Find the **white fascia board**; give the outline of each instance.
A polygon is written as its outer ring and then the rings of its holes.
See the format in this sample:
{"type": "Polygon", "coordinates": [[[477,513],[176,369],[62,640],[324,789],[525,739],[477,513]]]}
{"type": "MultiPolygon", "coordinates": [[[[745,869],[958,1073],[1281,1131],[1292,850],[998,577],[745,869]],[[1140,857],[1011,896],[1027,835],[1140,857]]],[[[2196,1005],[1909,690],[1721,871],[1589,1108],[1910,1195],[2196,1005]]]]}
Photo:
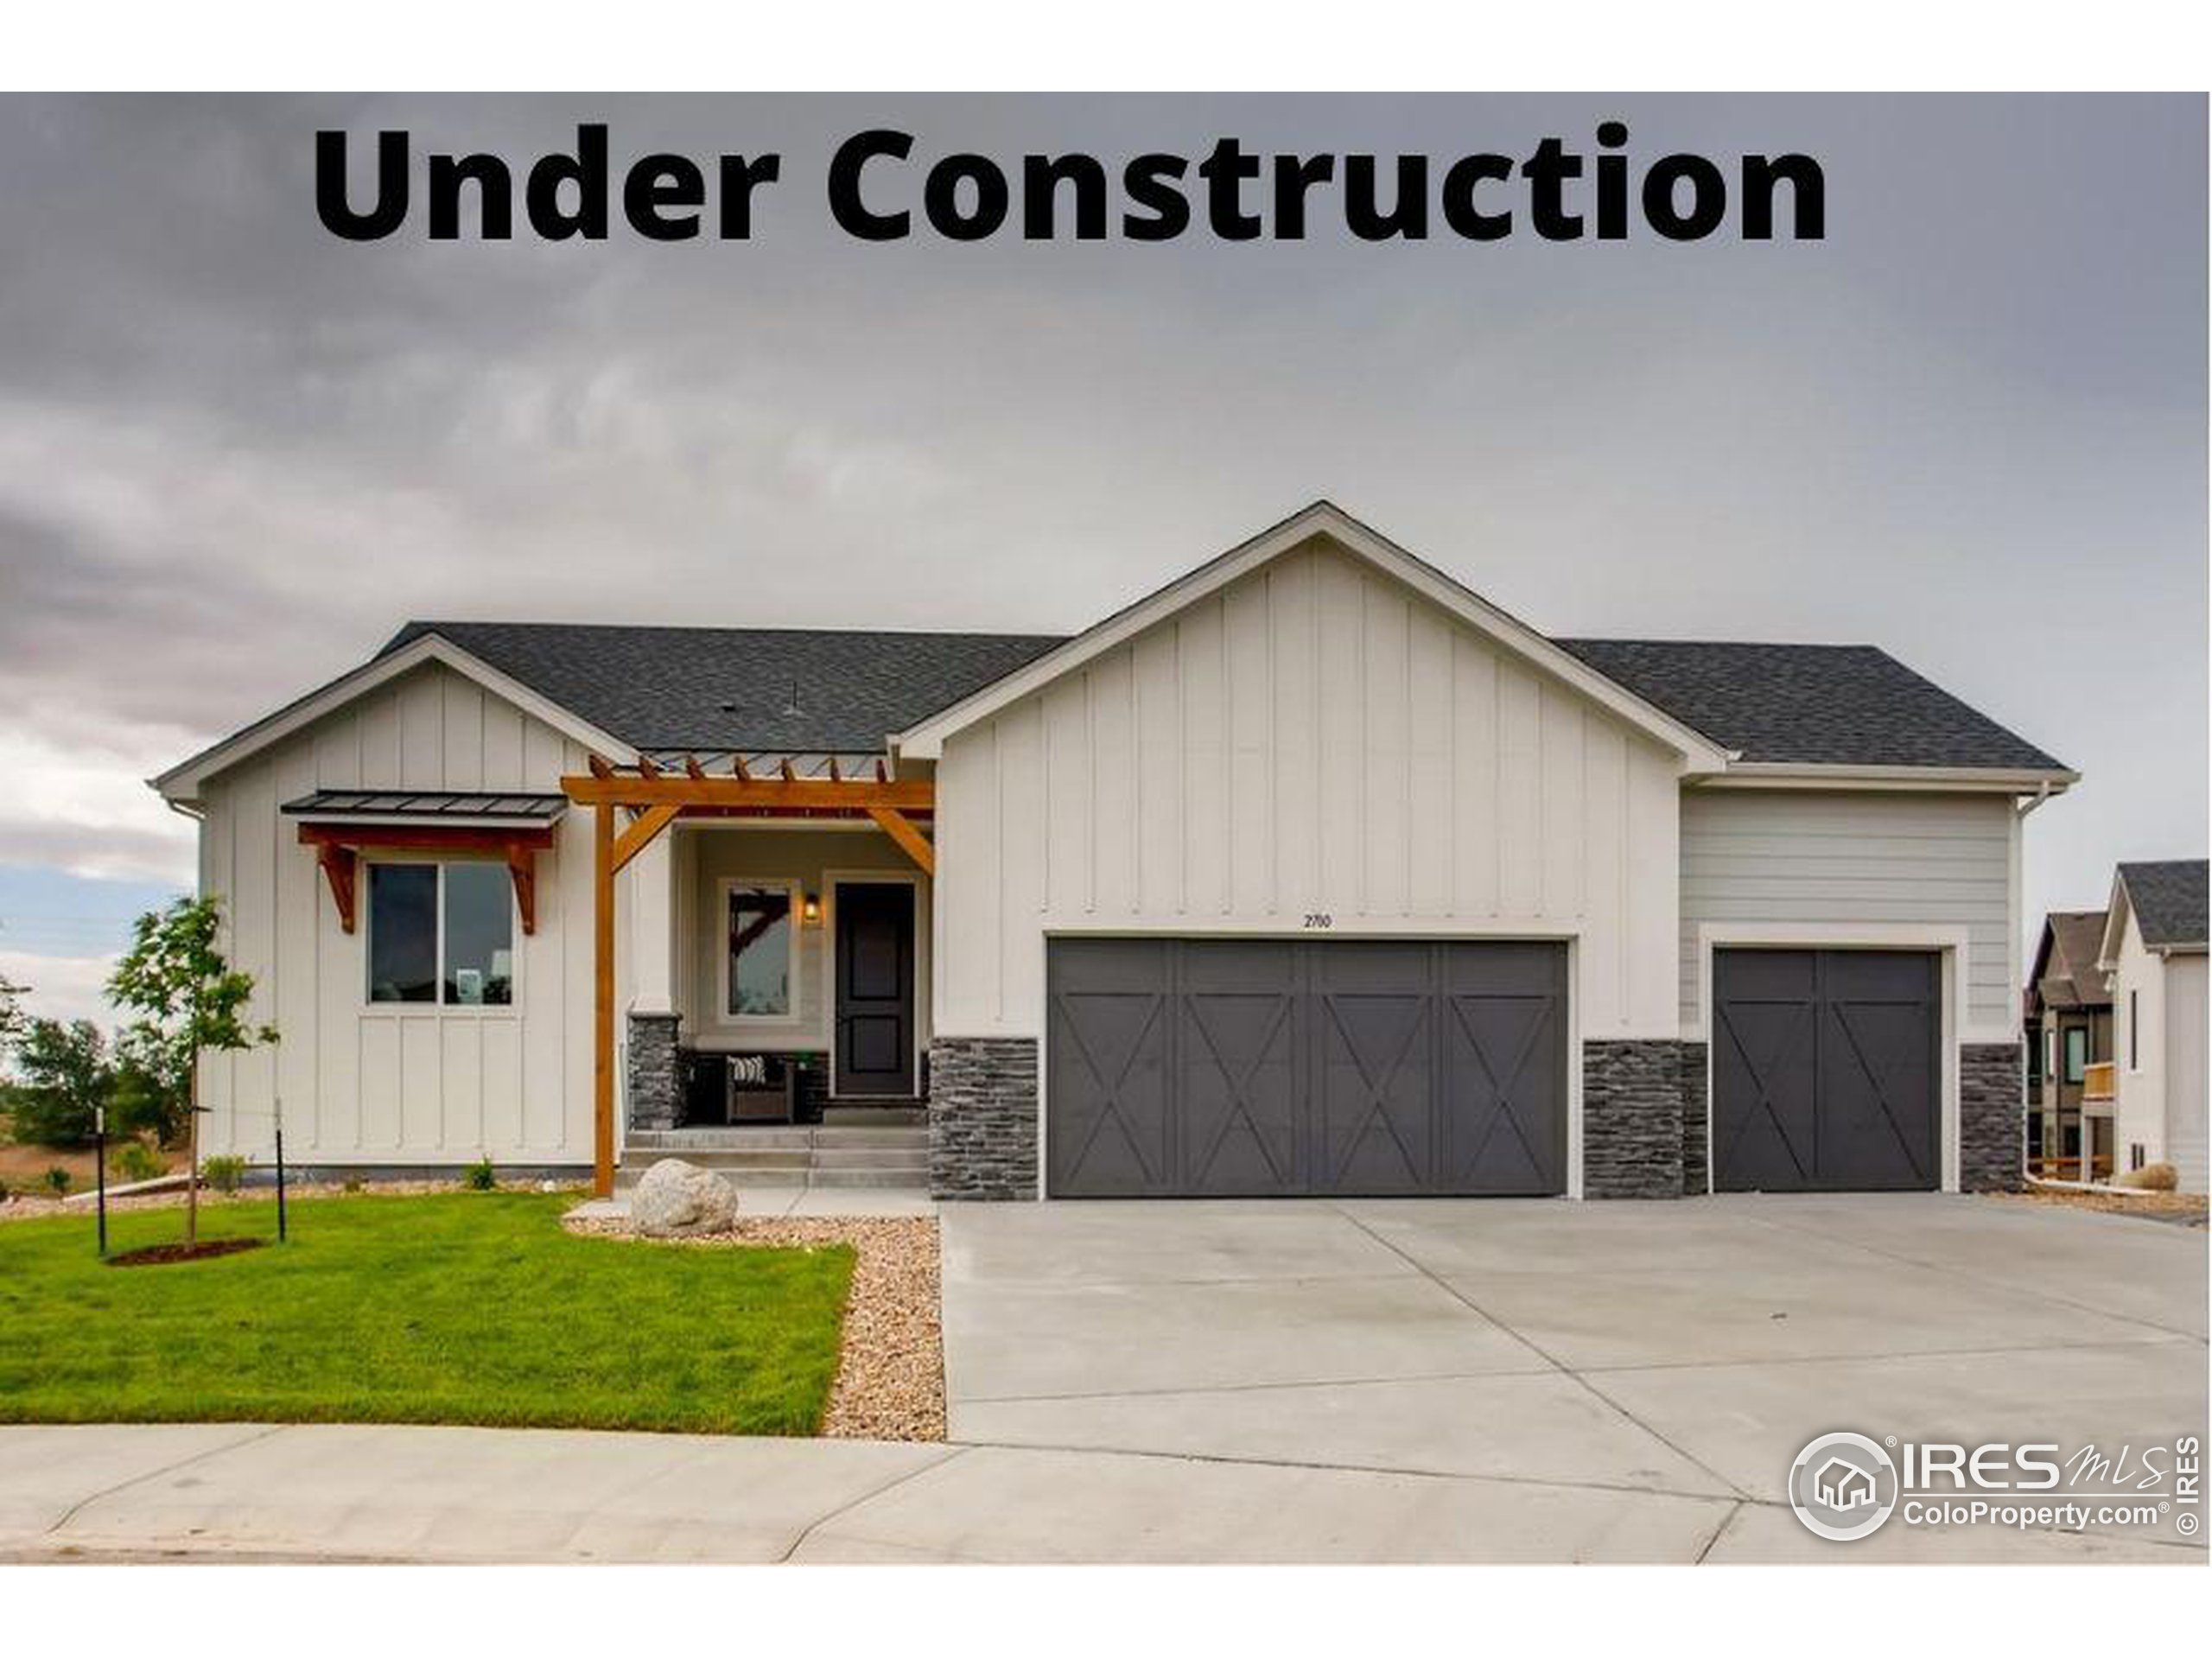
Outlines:
{"type": "Polygon", "coordinates": [[[149,785],[173,804],[194,801],[207,779],[304,728],[349,702],[427,663],[436,662],[474,681],[537,720],[617,764],[634,765],[637,754],[630,747],[433,632],[421,636],[401,649],[374,658],[298,698],[152,779],[149,785]]]}
{"type": "Polygon", "coordinates": [[[1729,763],[1729,752],[1600,673],[1470,589],[1329,503],[1321,501],[1197,568],[1008,675],[893,738],[893,747],[902,759],[936,760],[946,737],[1019,700],[1317,535],[1324,535],[1681,756],[1690,772],[1718,772],[1729,763]]]}
{"type": "Polygon", "coordinates": [[[2062,793],[2081,777],[2073,771],[1897,766],[1862,766],[1737,760],[1722,773],[1694,780],[1702,788],[1834,789],[1840,788],[2044,795],[2062,793]]]}
{"type": "Polygon", "coordinates": [[[2097,968],[2109,975],[2116,972],[2129,916],[2129,901],[2125,882],[2116,867],[2107,912],[2107,923],[2101,938],[2097,968]]]}

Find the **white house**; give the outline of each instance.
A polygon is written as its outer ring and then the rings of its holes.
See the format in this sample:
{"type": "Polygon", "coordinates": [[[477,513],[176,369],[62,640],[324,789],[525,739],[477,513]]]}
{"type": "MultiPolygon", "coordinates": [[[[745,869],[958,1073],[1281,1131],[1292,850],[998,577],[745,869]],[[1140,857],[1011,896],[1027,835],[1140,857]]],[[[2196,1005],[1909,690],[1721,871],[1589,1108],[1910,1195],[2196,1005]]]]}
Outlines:
{"type": "Polygon", "coordinates": [[[377,656],[155,780],[166,798],[201,819],[201,870],[282,1044],[206,1067],[213,1144],[258,1154],[280,1098],[291,1156],[318,1167],[593,1167],[601,1184],[671,1147],[785,1148],[798,1122],[913,1121],[932,1185],[949,1197],[1458,1192],[1667,1197],[1718,1189],[1961,1188],[2018,1182],[2021,1098],[2019,845],[2026,810],[2076,774],[1874,648],[1552,639],[1516,620],[1338,509],[1319,502],[1071,638],[435,622],[410,624],[377,656]]]}
{"type": "Polygon", "coordinates": [[[2120,863],[2116,870],[2099,963],[2109,976],[2115,1050],[2113,1085],[2115,1154],[2123,1170],[2164,1161],[2175,1166],[2181,1191],[2207,1192],[2207,860],[2120,863]]]}

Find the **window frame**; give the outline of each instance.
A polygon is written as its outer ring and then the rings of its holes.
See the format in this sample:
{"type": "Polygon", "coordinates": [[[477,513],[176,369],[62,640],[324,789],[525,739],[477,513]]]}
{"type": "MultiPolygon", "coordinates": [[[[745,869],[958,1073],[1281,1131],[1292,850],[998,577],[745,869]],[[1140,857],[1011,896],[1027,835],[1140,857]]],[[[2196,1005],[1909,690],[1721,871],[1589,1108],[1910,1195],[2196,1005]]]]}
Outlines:
{"type": "Polygon", "coordinates": [[[2127,1009],[2128,1071],[2132,1074],[2139,1074],[2141,1071],[2139,1033],[2139,988],[2129,988],[2127,1009]]]}
{"type": "Polygon", "coordinates": [[[509,926],[509,995],[506,1002],[449,1002],[444,998],[448,969],[446,956],[446,869],[448,865],[492,866],[506,874],[505,862],[491,857],[397,855],[363,856],[360,881],[362,957],[360,990],[364,1010],[374,1014],[433,1014],[476,1018],[511,1018],[519,1015],[524,980],[521,921],[511,878],[505,883],[509,926]],[[372,871],[377,867],[431,868],[437,873],[434,897],[434,997],[427,1001],[379,1001],[373,995],[375,910],[372,871]]]}
{"type": "Polygon", "coordinates": [[[751,1030],[797,1028],[804,1023],[801,958],[804,884],[798,877],[739,874],[721,876],[716,882],[715,1025],[730,1028],[751,1030]],[[786,972],[789,1006],[785,1013],[775,1014],[741,1014],[731,1011],[732,963],[727,931],[732,899],[740,891],[780,891],[787,896],[788,956],[786,972]]]}
{"type": "Polygon", "coordinates": [[[2089,1058],[2091,1049],[2091,1033],[2087,1027],[2076,1024],[2065,1027],[2061,1033],[2062,1065],[2062,1082],[2069,1085],[2080,1086],[2085,1083],[2088,1066],[2093,1063],[2089,1058]]]}

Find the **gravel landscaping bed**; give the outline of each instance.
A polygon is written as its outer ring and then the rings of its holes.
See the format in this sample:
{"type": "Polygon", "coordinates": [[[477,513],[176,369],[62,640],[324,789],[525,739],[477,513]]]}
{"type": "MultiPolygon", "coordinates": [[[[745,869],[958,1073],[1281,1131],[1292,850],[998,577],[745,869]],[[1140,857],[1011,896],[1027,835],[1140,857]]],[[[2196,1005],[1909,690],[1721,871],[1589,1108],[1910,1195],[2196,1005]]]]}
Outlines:
{"type": "Polygon", "coordinates": [[[741,1219],[731,1232],[703,1237],[664,1240],[635,1239],[627,1219],[580,1220],[571,1217],[563,1224],[573,1232],[625,1238],[652,1247],[692,1249],[852,1245],[856,1259],[842,1327],[840,1361],[821,1431],[824,1437],[940,1442],[945,1435],[938,1222],[928,1218],[741,1219]]]}
{"type": "Polygon", "coordinates": [[[2205,1195],[2176,1192],[2031,1185],[2018,1193],[1997,1195],[2002,1201],[2064,1205],[2111,1213],[2133,1214],[2167,1219],[2204,1219],[2209,1205],[2205,1195]]]}

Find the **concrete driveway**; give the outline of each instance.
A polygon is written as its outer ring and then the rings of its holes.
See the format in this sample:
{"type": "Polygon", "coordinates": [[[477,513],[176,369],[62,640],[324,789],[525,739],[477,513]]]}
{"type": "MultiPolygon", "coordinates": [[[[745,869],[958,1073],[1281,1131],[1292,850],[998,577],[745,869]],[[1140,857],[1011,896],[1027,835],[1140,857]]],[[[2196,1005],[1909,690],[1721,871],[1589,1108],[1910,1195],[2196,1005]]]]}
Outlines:
{"type": "Polygon", "coordinates": [[[0,1427],[0,1559],[178,1557],[428,1560],[2206,1560],[2169,1516],[2150,1529],[1885,1527],[1861,1543],[1827,1544],[1803,1530],[1782,1499],[1786,1469],[1813,1435],[1843,1427],[1906,1439],[2159,1446],[2207,1428],[2206,1234],[2140,1220],[1975,1198],[1725,1198],[1669,1204],[1440,1203],[952,1205],[942,1211],[950,1445],[923,1445],[388,1426],[157,1425],[0,1427]]]}
{"type": "Polygon", "coordinates": [[[1858,1545],[1823,1544],[1786,1509],[1783,1484],[1796,1452],[1817,1433],[1844,1427],[1905,1439],[2146,1445],[2207,1428],[2206,1236],[2201,1230],[1979,1198],[1858,1195],[1832,1198],[1729,1197],[1670,1204],[1440,1202],[1084,1204],[948,1207],[944,1212],[944,1310],[951,1440],[976,1447],[842,1520],[844,1542],[1003,1559],[1084,1552],[1203,1560],[1365,1555],[1468,1560],[2204,1559],[2171,1527],[2017,1533],[1985,1526],[1925,1532],[1893,1523],[1858,1545]],[[1054,1481],[1039,1454],[1118,1453],[1061,1467],[1042,1529],[1031,1506],[991,1499],[993,1448],[1028,1448],[1034,1482],[1054,1481]],[[1130,1539],[1127,1508],[1153,1504],[1154,1535],[1130,1539]]]}

